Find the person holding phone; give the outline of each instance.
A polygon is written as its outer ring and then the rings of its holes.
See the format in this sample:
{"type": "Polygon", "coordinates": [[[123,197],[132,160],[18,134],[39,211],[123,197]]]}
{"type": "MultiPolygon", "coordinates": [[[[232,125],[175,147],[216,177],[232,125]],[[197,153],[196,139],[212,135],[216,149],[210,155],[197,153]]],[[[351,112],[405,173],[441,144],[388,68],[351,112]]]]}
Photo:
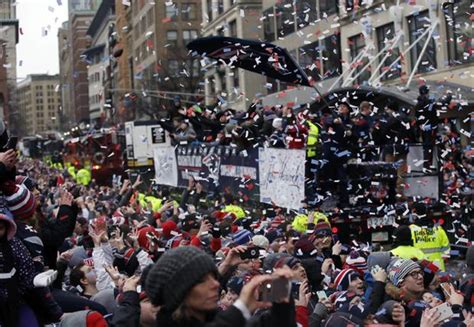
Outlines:
{"type": "Polygon", "coordinates": [[[146,282],[146,292],[154,306],[161,306],[156,318],[156,326],[175,326],[180,327],[219,326],[238,327],[245,326],[250,319],[256,319],[252,326],[281,326],[289,327],[296,326],[294,305],[289,296],[278,303],[273,303],[260,301],[256,295],[260,287],[276,278],[291,279],[292,273],[289,269],[281,269],[272,275],[261,275],[253,277],[242,289],[239,298],[226,310],[217,313],[220,287],[217,268],[209,255],[195,247],[190,246],[176,248],[168,251],[158,260],[149,273],[146,282]],[[253,317],[252,316],[257,309],[271,308],[269,314],[253,317]]]}

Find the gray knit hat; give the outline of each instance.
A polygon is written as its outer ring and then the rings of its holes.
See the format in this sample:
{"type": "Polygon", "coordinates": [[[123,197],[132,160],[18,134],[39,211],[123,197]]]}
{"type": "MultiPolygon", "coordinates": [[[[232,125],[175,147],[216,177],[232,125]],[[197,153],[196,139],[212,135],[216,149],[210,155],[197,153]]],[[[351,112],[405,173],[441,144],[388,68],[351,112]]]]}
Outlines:
{"type": "Polygon", "coordinates": [[[193,246],[185,246],[172,249],[164,253],[152,268],[148,274],[146,282],[146,292],[154,305],[163,306],[165,310],[172,312],[182,303],[186,295],[194,285],[198,283],[207,273],[217,273],[217,269],[211,257],[203,251],[193,246]]]}
{"type": "Polygon", "coordinates": [[[391,258],[391,253],[388,251],[382,251],[380,252],[373,252],[368,256],[367,261],[367,265],[370,272],[372,270],[371,269],[377,265],[384,269],[386,269],[390,262],[391,258]]]}
{"type": "Polygon", "coordinates": [[[395,258],[391,260],[391,261],[387,268],[388,278],[394,285],[398,287],[405,277],[413,271],[421,268],[418,264],[409,259],[395,258]]]}

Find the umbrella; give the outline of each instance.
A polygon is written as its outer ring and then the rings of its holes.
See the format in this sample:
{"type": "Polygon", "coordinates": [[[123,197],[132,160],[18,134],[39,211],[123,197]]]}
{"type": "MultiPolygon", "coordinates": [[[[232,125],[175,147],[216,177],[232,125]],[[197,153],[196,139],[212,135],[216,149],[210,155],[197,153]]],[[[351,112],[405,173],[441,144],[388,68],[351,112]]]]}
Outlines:
{"type": "Polygon", "coordinates": [[[224,64],[231,67],[237,67],[264,75],[274,79],[299,85],[312,86],[306,74],[285,49],[267,42],[254,41],[228,37],[214,36],[196,39],[187,44],[187,47],[193,56],[199,55],[215,59],[224,64]]]}

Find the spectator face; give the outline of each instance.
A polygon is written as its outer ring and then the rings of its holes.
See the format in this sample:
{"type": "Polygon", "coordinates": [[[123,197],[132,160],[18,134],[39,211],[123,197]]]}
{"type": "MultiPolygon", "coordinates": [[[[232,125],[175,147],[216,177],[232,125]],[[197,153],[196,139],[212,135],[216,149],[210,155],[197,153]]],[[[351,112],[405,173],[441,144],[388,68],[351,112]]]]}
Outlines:
{"type": "Polygon", "coordinates": [[[292,269],[295,275],[294,278],[301,282],[307,280],[307,275],[305,270],[301,263],[297,263],[292,269]]]}
{"type": "Polygon", "coordinates": [[[363,295],[364,293],[364,285],[362,280],[358,276],[353,278],[354,279],[350,282],[348,290],[353,292],[358,295],[363,295]]]}
{"type": "Polygon", "coordinates": [[[217,303],[219,299],[219,288],[220,284],[212,273],[208,273],[210,274],[205,275],[201,281],[191,289],[184,301],[185,305],[192,312],[203,313],[215,310],[217,307],[217,303]]]}
{"type": "Polygon", "coordinates": [[[295,244],[298,240],[298,238],[292,237],[291,237],[287,240],[286,245],[287,252],[290,254],[293,254],[294,252],[294,248],[295,244]]]}
{"type": "Polygon", "coordinates": [[[156,319],[156,315],[159,310],[159,308],[151,304],[151,303],[148,297],[147,297],[140,302],[140,324],[143,326],[150,326],[155,324],[156,319]]]}
{"type": "Polygon", "coordinates": [[[84,277],[85,278],[81,279],[81,283],[85,285],[95,285],[96,283],[96,275],[94,269],[87,265],[85,265],[81,267],[81,271],[84,273],[84,277]]]}
{"type": "Polygon", "coordinates": [[[325,249],[330,247],[331,245],[331,240],[332,242],[331,236],[321,235],[317,235],[313,242],[314,246],[319,250],[325,249]]]}
{"type": "Polygon", "coordinates": [[[227,292],[226,292],[221,301],[221,302],[225,307],[229,307],[230,306],[238,299],[239,295],[230,290],[227,292]]]}
{"type": "Polygon", "coordinates": [[[349,109],[347,105],[343,104],[339,105],[338,109],[338,113],[341,115],[348,115],[349,113],[349,109]]]}
{"type": "Polygon", "coordinates": [[[372,112],[371,106],[370,105],[366,105],[361,108],[361,113],[365,116],[370,116],[372,112]]]}
{"type": "Polygon", "coordinates": [[[407,275],[400,285],[402,289],[415,293],[420,293],[423,291],[424,287],[424,282],[423,273],[420,269],[416,269],[407,275]]]}

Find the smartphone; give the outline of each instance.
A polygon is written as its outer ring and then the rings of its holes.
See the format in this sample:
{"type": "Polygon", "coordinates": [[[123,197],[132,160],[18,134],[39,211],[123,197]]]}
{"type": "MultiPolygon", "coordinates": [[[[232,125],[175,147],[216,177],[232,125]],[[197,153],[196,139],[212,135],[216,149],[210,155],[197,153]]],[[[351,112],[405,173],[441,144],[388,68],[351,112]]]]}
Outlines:
{"type": "Polygon", "coordinates": [[[328,298],[326,292],[324,291],[317,291],[316,293],[318,297],[318,299],[319,301],[324,300],[328,298]]]}
{"type": "Polygon", "coordinates": [[[259,257],[259,248],[257,247],[248,247],[244,252],[240,254],[241,259],[245,260],[246,259],[255,259],[259,257]]]}
{"type": "Polygon", "coordinates": [[[18,139],[19,138],[15,136],[11,136],[8,140],[7,143],[4,148],[6,150],[15,149],[17,145],[18,139]]]}
{"type": "Polygon", "coordinates": [[[291,294],[294,300],[299,298],[299,293],[301,282],[292,282],[291,285],[291,294]]]}
{"type": "Polygon", "coordinates": [[[445,282],[446,283],[441,283],[440,285],[444,294],[446,301],[448,301],[450,297],[451,294],[450,289],[450,284],[445,282]]]}
{"type": "Polygon", "coordinates": [[[440,314],[438,321],[441,322],[452,317],[453,316],[453,312],[450,306],[447,302],[445,302],[440,305],[435,307],[436,308],[436,312],[440,314]]]}
{"type": "Polygon", "coordinates": [[[262,284],[259,288],[259,301],[268,302],[280,302],[286,300],[290,295],[291,288],[291,284],[289,280],[282,277],[278,277],[269,282],[262,284]]]}

